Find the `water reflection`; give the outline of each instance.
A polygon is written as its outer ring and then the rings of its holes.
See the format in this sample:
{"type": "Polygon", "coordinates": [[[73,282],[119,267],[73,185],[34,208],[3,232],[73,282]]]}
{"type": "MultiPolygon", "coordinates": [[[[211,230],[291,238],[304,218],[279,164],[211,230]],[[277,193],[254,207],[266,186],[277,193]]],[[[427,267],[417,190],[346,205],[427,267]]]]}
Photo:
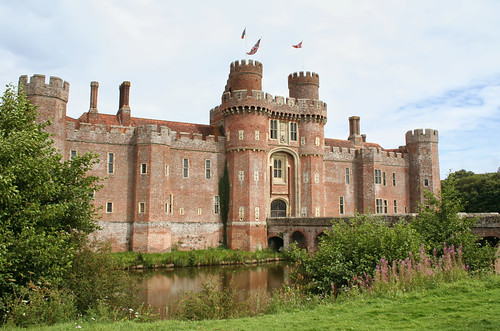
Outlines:
{"type": "Polygon", "coordinates": [[[172,305],[180,296],[185,291],[201,291],[203,283],[212,282],[221,289],[225,288],[231,284],[237,287],[239,293],[237,299],[241,301],[246,300],[251,293],[263,290],[270,292],[281,287],[283,283],[287,278],[288,270],[285,263],[269,263],[255,266],[230,266],[210,267],[188,268],[178,268],[171,270],[157,270],[133,271],[134,275],[142,278],[141,285],[141,290],[139,298],[140,302],[144,302],[160,309],[163,318],[168,318],[168,314],[164,313],[172,310],[172,305]]]}

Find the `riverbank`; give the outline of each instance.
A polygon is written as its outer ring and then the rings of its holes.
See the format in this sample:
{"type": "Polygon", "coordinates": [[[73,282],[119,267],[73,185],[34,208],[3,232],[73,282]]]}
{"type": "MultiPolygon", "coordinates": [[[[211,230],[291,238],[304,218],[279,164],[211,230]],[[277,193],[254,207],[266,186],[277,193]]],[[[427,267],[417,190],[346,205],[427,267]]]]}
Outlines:
{"type": "Polygon", "coordinates": [[[264,250],[253,252],[217,248],[215,249],[210,249],[187,251],[175,251],[164,253],[148,253],[126,252],[109,253],[111,257],[115,260],[120,268],[127,269],[145,269],[186,267],[207,266],[233,265],[266,263],[285,260],[283,255],[274,251],[268,250],[264,250]]]}
{"type": "MultiPolygon", "coordinates": [[[[84,330],[189,330],[196,329],[211,330],[215,329],[226,330],[273,330],[286,328],[292,330],[339,330],[343,329],[368,330],[393,329],[432,330],[500,330],[500,275],[481,278],[465,279],[452,283],[442,283],[432,290],[421,290],[408,293],[396,293],[372,295],[361,295],[349,298],[345,297],[339,300],[318,305],[310,309],[297,309],[270,315],[230,320],[209,320],[197,322],[168,320],[151,323],[122,322],[114,323],[105,323],[88,320],[62,324],[50,327],[37,327],[36,330],[49,331],[72,330],[76,328],[84,330]]],[[[10,330],[21,330],[19,327],[10,330]]]]}

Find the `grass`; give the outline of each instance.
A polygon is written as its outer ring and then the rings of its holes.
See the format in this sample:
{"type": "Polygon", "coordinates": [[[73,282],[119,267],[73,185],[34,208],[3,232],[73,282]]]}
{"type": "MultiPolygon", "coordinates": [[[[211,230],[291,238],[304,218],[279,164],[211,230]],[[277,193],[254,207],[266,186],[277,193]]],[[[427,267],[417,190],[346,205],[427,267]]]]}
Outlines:
{"type": "Polygon", "coordinates": [[[49,331],[66,330],[73,330],[78,326],[87,330],[191,330],[195,329],[206,330],[274,330],[278,329],[301,330],[389,330],[399,329],[422,330],[500,330],[500,275],[464,279],[451,283],[441,283],[431,290],[370,294],[361,294],[350,297],[342,297],[337,301],[318,305],[311,309],[297,309],[271,315],[229,320],[208,320],[196,322],[188,321],[160,321],[152,323],[136,323],[128,321],[106,324],[87,320],[82,322],[61,324],[50,327],[37,327],[32,329],[49,331]]]}
{"type": "Polygon", "coordinates": [[[215,265],[253,263],[267,261],[281,256],[277,253],[270,250],[266,250],[251,252],[225,249],[223,248],[218,248],[214,249],[210,249],[187,251],[174,251],[166,253],[147,253],[127,252],[109,253],[115,259],[122,268],[134,268],[140,265],[144,268],[165,267],[185,267],[215,265]]]}

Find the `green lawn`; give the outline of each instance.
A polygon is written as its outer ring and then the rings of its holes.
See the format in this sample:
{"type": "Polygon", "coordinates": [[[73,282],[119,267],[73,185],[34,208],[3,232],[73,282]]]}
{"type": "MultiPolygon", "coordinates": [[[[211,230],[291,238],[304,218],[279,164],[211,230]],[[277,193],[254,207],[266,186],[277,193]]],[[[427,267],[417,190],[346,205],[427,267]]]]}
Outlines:
{"type": "Polygon", "coordinates": [[[322,305],[310,310],[295,310],[278,314],[239,319],[194,322],[176,321],[164,321],[152,323],[144,323],[124,322],[108,324],[87,321],[77,324],[73,323],[35,329],[40,330],[75,330],[78,325],[84,330],[278,330],[282,329],[299,330],[392,330],[408,329],[413,330],[500,330],[500,276],[493,276],[479,280],[464,280],[450,284],[443,284],[437,289],[395,295],[361,296],[322,305]]]}

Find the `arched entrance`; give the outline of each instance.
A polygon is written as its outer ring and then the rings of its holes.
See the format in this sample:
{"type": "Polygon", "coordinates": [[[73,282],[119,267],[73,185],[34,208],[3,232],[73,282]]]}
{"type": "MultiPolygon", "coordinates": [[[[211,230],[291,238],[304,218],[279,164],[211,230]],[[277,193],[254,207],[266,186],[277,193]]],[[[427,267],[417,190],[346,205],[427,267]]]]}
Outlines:
{"type": "Polygon", "coordinates": [[[307,241],[303,233],[299,231],[296,231],[292,234],[291,239],[291,243],[296,243],[299,248],[306,249],[307,251],[307,241]]]}
{"type": "Polygon", "coordinates": [[[276,251],[278,252],[283,248],[284,244],[283,239],[279,237],[275,236],[268,239],[268,248],[274,251],[276,251]]]}
{"type": "Polygon", "coordinates": [[[271,202],[271,216],[272,218],[277,217],[286,217],[287,215],[287,206],[285,201],[281,199],[277,199],[271,202]]]}

